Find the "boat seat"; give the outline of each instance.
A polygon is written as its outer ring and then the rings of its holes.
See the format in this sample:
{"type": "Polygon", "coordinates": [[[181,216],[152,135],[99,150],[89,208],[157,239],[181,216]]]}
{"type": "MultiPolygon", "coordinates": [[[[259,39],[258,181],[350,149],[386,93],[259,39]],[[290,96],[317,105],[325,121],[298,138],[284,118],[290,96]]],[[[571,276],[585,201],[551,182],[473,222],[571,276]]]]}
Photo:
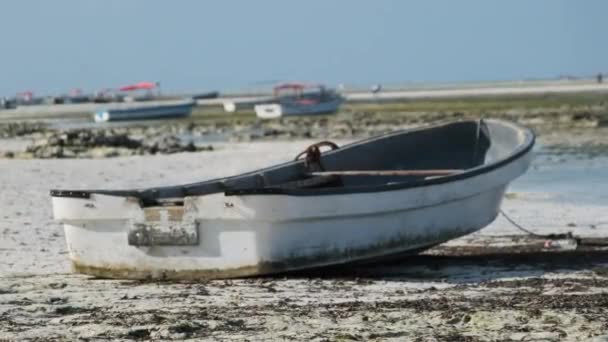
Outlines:
{"type": "Polygon", "coordinates": [[[325,186],[341,186],[341,178],[338,176],[314,176],[308,178],[296,180],[275,185],[269,186],[271,188],[292,189],[315,188],[325,186]]]}
{"type": "Polygon", "coordinates": [[[281,193],[285,190],[306,189],[312,189],[324,187],[343,187],[341,176],[314,176],[272,185],[251,188],[231,189],[225,191],[225,195],[249,195],[260,194],[281,193]]]}

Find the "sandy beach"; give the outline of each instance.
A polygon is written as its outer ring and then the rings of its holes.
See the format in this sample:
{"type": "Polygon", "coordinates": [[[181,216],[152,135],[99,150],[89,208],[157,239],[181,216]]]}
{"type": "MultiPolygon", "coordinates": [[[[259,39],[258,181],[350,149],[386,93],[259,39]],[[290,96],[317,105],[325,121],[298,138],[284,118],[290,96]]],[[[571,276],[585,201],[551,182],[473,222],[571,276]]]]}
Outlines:
{"type": "MultiPolygon", "coordinates": [[[[1,220],[0,228],[0,337],[12,340],[102,339],[109,340],[149,339],[162,340],[338,340],[489,341],[499,340],[554,341],[587,341],[608,332],[608,255],[599,248],[580,247],[576,252],[542,251],[542,240],[530,238],[500,217],[488,227],[474,234],[449,242],[422,255],[379,267],[352,267],[260,278],[190,283],[158,283],[96,279],[71,273],[62,227],[51,219],[50,188],[135,187],[183,183],[245,171],[290,159],[313,140],[243,143],[217,143],[212,151],[153,156],[136,156],[96,159],[0,159],[1,220]]],[[[542,135],[534,164],[526,175],[514,183],[504,200],[503,209],[519,222],[538,233],[560,233],[571,231],[581,238],[602,238],[608,233],[607,186],[602,180],[608,161],[607,154],[587,154],[584,142],[588,135],[574,133],[568,140],[560,133],[560,142],[569,141],[572,148],[545,148],[555,145],[557,140],[550,134],[542,135]],[[563,175],[588,175],[584,181],[561,182],[563,175]]]]}

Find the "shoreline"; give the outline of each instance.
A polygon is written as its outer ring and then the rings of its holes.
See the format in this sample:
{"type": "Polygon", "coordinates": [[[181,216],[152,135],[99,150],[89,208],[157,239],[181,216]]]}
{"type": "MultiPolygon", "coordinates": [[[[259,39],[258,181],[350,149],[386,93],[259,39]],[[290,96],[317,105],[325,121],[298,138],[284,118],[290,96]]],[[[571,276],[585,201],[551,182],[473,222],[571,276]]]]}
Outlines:
{"type": "Polygon", "coordinates": [[[544,144],[557,151],[579,150],[602,154],[608,147],[608,103],[594,101],[553,108],[514,108],[507,110],[490,110],[476,108],[477,104],[465,111],[425,111],[404,112],[401,105],[373,105],[369,107],[347,108],[335,115],[281,118],[274,120],[260,120],[251,115],[231,117],[208,116],[179,120],[139,121],[96,125],[89,122],[69,121],[62,123],[29,122],[25,121],[0,123],[0,158],[98,158],[137,155],[145,155],[212,150],[214,144],[232,142],[315,140],[358,140],[399,130],[430,125],[455,120],[474,120],[489,118],[513,121],[534,129],[544,144]],[[562,136],[567,136],[570,141],[563,141],[562,136]]]}
{"type": "MultiPolygon", "coordinates": [[[[608,94],[608,84],[589,79],[580,80],[537,80],[494,82],[480,82],[433,84],[416,84],[404,86],[387,86],[382,92],[374,93],[366,89],[344,89],[343,94],[347,102],[352,104],[361,103],[390,103],[407,101],[426,100],[439,101],[453,99],[461,99],[466,100],[498,97],[502,98],[517,97],[537,97],[588,94],[608,94]]],[[[54,118],[65,116],[76,118],[91,114],[101,108],[118,108],[124,106],[137,105],[137,102],[111,102],[109,103],[94,103],[47,105],[31,105],[21,106],[15,109],[8,109],[0,110],[0,121],[9,120],[54,118]]],[[[218,110],[226,103],[233,103],[238,106],[251,109],[255,103],[266,101],[270,99],[272,94],[268,92],[255,92],[247,94],[230,94],[218,98],[197,100],[197,105],[199,110],[211,109],[218,110]]],[[[155,105],[167,103],[179,98],[188,98],[187,93],[182,96],[175,94],[164,100],[143,101],[140,105],[155,105]]]]}

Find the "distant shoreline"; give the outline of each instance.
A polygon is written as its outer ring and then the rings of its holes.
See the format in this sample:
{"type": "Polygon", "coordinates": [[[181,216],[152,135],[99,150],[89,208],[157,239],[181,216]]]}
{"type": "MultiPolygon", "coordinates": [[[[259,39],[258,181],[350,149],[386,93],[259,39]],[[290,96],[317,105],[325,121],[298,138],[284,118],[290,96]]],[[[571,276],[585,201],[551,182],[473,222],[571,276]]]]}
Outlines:
{"type": "MultiPolygon", "coordinates": [[[[347,103],[353,104],[364,103],[362,104],[421,100],[439,100],[485,98],[492,97],[535,96],[590,93],[588,94],[608,94],[608,83],[599,83],[588,80],[562,80],[560,81],[535,81],[458,84],[451,84],[407,87],[401,88],[390,87],[376,93],[362,90],[342,91],[347,103]]],[[[0,121],[10,121],[80,117],[81,118],[88,116],[100,108],[105,108],[109,109],[124,106],[124,103],[84,103],[80,104],[39,105],[20,106],[15,109],[0,109],[0,121]]],[[[224,113],[229,117],[232,113],[225,113],[222,107],[226,103],[241,104],[242,110],[250,110],[255,103],[263,102],[270,99],[270,93],[235,93],[228,96],[223,96],[218,98],[197,100],[197,107],[201,110],[212,110],[217,114],[224,113]]],[[[141,103],[145,105],[154,105],[168,103],[164,101],[146,101],[141,103]]]]}

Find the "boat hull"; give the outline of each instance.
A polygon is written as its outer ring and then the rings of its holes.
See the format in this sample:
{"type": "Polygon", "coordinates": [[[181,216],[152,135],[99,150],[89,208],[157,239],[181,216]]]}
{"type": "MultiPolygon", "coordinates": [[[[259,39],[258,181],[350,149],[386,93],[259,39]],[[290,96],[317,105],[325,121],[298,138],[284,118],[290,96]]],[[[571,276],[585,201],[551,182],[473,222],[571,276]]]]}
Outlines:
{"type": "Polygon", "coordinates": [[[143,105],[112,109],[102,110],[97,111],[94,115],[94,121],[99,122],[135,120],[155,119],[178,118],[190,116],[195,102],[190,101],[185,103],[161,105],[143,105]]]}
{"type": "MultiPolygon", "coordinates": [[[[425,186],[385,191],[337,194],[321,196],[259,195],[228,195],[220,193],[203,196],[185,197],[182,213],[174,217],[177,222],[197,235],[196,242],[191,244],[138,246],[129,244],[129,235],[135,222],[146,225],[150,208],[142,208],[136,198],[95,194],[87,198],[53,197],[54,216],[64,222],[69,255],[76,271],[100,277],[137,279],[205,279],[238,277],[267,274],[383,258],[391,255],[412,253],[476,231],[490,224],[497,216],[504,193],[510,181],[525,172],[531,161],[531,152],[527,151],[505,165],[488,172],[456,181],[425,186]]],[[[172,213],[161,213],[164,209],[160,206],[158,216],[171,220],[172,213]]]]}
{"type": "Polygon", "coordinates": [[[315,104],[310,104],[300,105],[295,103],[272,103],[255,105],[254,109],[256,113],[257,117],[266,119],[277,118],[285,116],[310,115],[330,114],[336,112],[339,108],[343,101],[342,97],[337,97],[332,100],[320,102],[315,104]]]}

